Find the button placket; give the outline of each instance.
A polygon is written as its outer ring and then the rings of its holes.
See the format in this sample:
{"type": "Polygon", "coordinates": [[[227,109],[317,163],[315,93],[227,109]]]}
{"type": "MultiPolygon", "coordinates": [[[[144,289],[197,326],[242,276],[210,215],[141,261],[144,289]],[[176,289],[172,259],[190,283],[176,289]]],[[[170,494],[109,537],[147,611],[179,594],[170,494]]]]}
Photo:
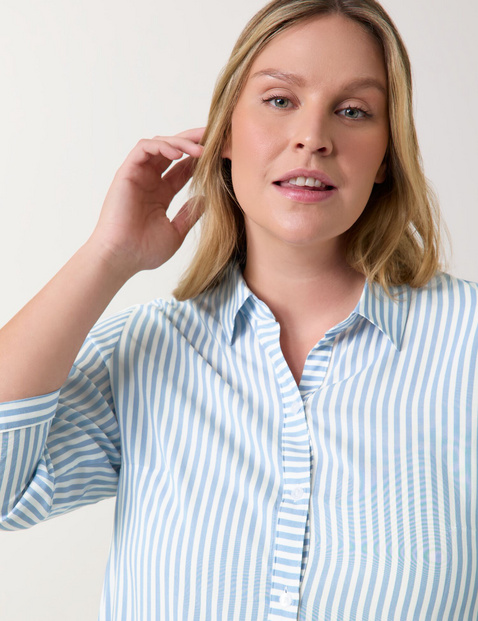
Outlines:
{"type": "Polygon", "coordinates": [[[293,602],[293,598],[292,597],[288,592],[287,587],[286,587],[283,592],[280,596],[279,600],[282,607],[286,608],[290,607],[293,602]]]}
{"type": "Polygon", "coordinates": [[[310,490],[310,443],[304,407],[301,401],[290,406],[284,421],[283,442],[284,487],[282,502],[279,507],[275,557],[273,567],[271,610],[270,619],[279,619],[281,610],[289,616],[298,612],[300,583],[301,579],[310,490]]]}
{"type": "Polygon", "coordinates": [[[306,536],[311,474],[311,453],[309,433],[303,402],[297,385],[283,356],[280,346],[280,331],[278,325],[271,318],[271,314],[260,307],[260,316],[256,315],[255,324],[257,334],[274,368],[277,380],[281,390],[284,416],[282,430],[282,451],[283,479],[282,496],[277,515],[270,593],[270,602],[269,621],[275,621],[282,618],[287,619],[298,614],[299,596],[306,536]],[[302,488],[303,496],[295,501],[291,495],[291,491],[296,488],[302,488]]]}
{"type": "Polygon", "coordinates": [[[304,491],[302,487],[301,486],[297,486],[292,489],[291,493],[292,499],[296,502],[300,500],[304,497],[304,491]]]}

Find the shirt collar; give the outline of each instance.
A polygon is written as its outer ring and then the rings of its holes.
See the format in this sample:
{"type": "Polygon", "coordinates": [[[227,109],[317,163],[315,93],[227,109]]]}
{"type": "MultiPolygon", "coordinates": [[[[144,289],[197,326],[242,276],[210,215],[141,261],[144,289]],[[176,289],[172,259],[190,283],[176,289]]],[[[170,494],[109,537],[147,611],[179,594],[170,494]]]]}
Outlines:
{"type": "Polygon", "coordinates": [[[220,318],[225,332],[229,342],[232,344],[237,315],[247,301],[253,294],[246,284],[239,266],[235,266],[230,272],[229,277],[225,278],[224,283],[220,288],[220,301],[219,306],[220,318]]]}
{"type": "Polygon", "coordinates": [[[397,350],[400,350],[408,318],[411,301],[411,288],[408,286],[390,287],[390,298],[385,291],[379,284],[366,282],[362,295],[358,303],[354,313],[363,317],[377,327],[393,343],[397,350]]]}
{"type": "MultiPolygon", "coordinates": [[[[331,330],[326,334],[331,335],[340,325],[341,329],[352,320],[352,315],[361,316],[377,327],[393,344],[398,351],[400,349],[408,317],[411,299],[410,288],[406,286],[390,288],[391,297],[390,298],[379,284],[366,282],[360,300],[349,318],[331,330]]],[[[239,268],[235,266],[221,288],[219,306],[222,324],[229,342],[233,341],[237,316],[249,298],[255,297],[248,287],[239,268]]]]}

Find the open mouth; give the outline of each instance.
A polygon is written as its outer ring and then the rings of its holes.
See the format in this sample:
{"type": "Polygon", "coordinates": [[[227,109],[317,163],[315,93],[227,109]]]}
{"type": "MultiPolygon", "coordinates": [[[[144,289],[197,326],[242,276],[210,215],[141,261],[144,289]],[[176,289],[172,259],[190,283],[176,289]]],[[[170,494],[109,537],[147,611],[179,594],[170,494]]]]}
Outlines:
{"type": "Polygon", "coordinates": [[[335,187],[330,185],[326,185],[319,180],[311,177],[297,177],[282,181],[278,181],[273,184],[286,188],[292,188],[301,190],[305,190],[319,192],[330,191],[335,189],[335,187]]]}

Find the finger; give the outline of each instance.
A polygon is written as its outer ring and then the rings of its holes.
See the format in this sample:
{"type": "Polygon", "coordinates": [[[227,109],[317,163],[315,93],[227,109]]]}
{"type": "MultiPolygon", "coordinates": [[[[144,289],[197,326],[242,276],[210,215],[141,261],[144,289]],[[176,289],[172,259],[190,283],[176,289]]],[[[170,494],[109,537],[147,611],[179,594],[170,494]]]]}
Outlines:
{"type": "Polygon", "coordinates": [[[169,200],[171,200],[186,184],[192,176],[196,159],[190,156],[177,163],[172,167],[163,175],[162,179],[167,185],[168,190],[170,194],[169,200]]]}
{"type": "MultiPolygon", "coordinates": [[[[195,128],[186,130],[178,133],[174,136],[181,137],[189,139],[196,143],[200,143],[206,128],[204,126],[199,128],[195,128]]],[[[168,137],[160,136],[155,136],[155,139],[168,140],[168,137]]]]}
{"type": "Polygon", "coordinates": [[[169,159],[179,159],[182,155],[187,154],[197,158],[202,154],[203,146],[192,140],[182,137],[174,136],[172,137],[161,137],[150,139],[143,139],[139,141],[138,145],[142,147],[145,152],[152,154],[162,154],[172,152],[174,151],[173,157],[169,159]]]}
{"type": "MultiPolygon", "coordinates": [[[[174,137],[158,138],[153,138],[151,148],[154,149],[154,145],[157,143],[161,151],[172,149],[181,154],[181,158],[185,154],[195,157],[200,157],[204,149],[204,147],[197,142],[184,137],[172,136],[174,137]]],[[[177,156],[170,159],[179,159],[177,156]]]]}
{"type": "Polygon", "coordinates": [[[199,197],[197,196],[190,199],[183,205],[171,222],[171,223],[176,229],[181,239],[183,240],[189,231],[199,219],[203,213],[204,209],[204,202],[203,197],[199,197]]]}
{"type": "Polygon", "coordinates": [[[204,147],[190,140],[179,137],[173,137],[166,139],[143,139],[138,142],[136,146],[130,154],[129,163],[136,166],[141,166],[148,163],[153,164],[160,175],[170,166],[173,160],[181,159],[185,154],[198,158],[202,153],[204,147]]]}

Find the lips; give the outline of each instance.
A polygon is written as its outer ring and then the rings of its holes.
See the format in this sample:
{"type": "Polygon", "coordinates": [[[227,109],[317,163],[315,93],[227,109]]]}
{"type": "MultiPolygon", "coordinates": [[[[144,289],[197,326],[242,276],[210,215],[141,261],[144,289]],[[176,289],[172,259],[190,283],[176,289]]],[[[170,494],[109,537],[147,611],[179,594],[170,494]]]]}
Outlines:
{"type": "Polygon", "coordinates": [[[319,180],[312,177],[307,177],[301,176],[299,177],[291,178],[291,179],[279,182],[277,183],[282,187],[291,187],[302,188],[305,190],[320,191],[324,191],[333,189],[332,185],[327,185],[319,180]]]}
{"type": "Polygon", "coordinates": [[[308,191],[319,192],[330,191],[336,189],[336,186],[333,180],[320,170],[300,169],[296,169],[291,171],[290,171],[274,182],[274,184],[284,188],[302,189],[308,191]]]}
{"type": "Polygon", "coordinates": [[[287,173],[277,180],[273,182],[273,185],[282,196],[295,203],[305,203],[312,204],[323,203],[333,197],[338,190],[334,182],[324,173],[318,170],[300,169],[295,169],[287,173]]]}

